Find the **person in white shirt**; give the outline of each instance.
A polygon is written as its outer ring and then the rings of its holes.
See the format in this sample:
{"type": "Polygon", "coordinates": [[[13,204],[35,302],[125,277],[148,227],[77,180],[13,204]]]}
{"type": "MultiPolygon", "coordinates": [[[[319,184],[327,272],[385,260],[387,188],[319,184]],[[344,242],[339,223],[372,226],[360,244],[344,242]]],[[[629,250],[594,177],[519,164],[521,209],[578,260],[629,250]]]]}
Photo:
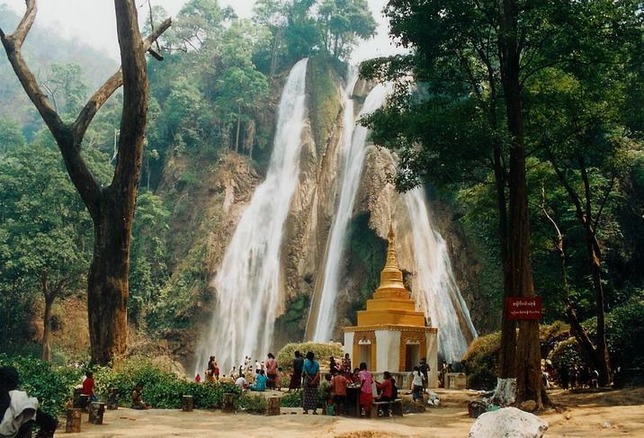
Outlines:
{"type": "Polygon", "coordinates": [[[249,386],[247,380],[242,376],[239,376],[235,382],[235,385],[239,387],[240,389],[244,390],[248,389],[249,386]]]}
{"type": "Polygon", "coordinates": [[[415,366],[412,373],[412,392],[413,400],[415,401],[419,400],[423,401],[424,383],[424,377],[418,366],[415,366]]]}

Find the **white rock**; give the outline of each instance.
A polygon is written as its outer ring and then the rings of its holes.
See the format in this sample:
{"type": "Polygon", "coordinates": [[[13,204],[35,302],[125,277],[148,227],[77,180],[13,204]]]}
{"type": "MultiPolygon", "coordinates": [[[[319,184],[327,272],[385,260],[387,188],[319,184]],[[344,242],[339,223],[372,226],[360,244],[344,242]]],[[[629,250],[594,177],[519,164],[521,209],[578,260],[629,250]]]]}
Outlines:
{"type": "Polygon", "coordinates": [[[542,438],[549,424],[535,415],[513,407],[509,407],[481,414],[470,430],[468,437],[471,438],[542,438]]]}

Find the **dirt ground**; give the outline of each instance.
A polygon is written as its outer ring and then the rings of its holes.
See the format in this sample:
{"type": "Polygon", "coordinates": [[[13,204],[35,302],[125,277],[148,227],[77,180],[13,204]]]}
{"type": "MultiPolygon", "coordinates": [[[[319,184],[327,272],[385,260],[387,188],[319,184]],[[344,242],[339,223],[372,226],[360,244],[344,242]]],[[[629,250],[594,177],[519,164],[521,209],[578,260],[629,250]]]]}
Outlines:
{"type": "MultiPolygon", "coordinates": [[[[299,408],[282,408],[281,416],[262,416],[243,413],[225,414],[220,411],[196,410],[187,413],[177,410],[156,410],[139,411],[126,408],[105,412],[103,425],[88,424],[87,414],[83,414],[81,432],[69,435],[86,438],[115,437],[267,437],[275,438],[320,437],[363,438],[424,437],[466,437],[475,420],[467,415],[467,403],[479,396],[471,391],[437,390],[442,402],[439,407],[428,407],[425,413],[410,413],[401,418],[363,419],[305,414],[299,408]]],[[[644,388],[632,389],[576,392],[553,390],[548,393],[557,407],[538,415],[550,425],[545,437],[644,437],[644,388]]],[[[62,430],[55,435],[64,435],[64,419],[60,419],[62,430]]]]}

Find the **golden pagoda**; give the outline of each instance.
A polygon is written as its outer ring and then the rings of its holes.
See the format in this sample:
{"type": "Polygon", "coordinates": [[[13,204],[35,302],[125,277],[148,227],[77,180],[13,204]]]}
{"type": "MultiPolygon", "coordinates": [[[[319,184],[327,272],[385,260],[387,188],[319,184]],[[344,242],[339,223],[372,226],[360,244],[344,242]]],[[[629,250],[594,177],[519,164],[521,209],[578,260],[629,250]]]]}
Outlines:
{"type": "MultiPolygon", "coordinates": [[[[389,227],[386,263],[380,275],[380,283],[372,298],[367,301],[365,310],[357,312],[357,326],[344,327],[344,350],[353,357],[354,367],[361,362],[366,362],[369,369],[374,372],[384,372],[403,373],[410,372],[422,357],[426,358],[433,372],[437,367],[437,328],[427,326],[424,313],[416,309],[416,304],[403,282],[403,274],[399,266],[396,251],[396,242],[393,226],[389,227]]],[[[430,375],[430,387],[433,380],[430,375]]]]}
{"type": "Polygon", "coordinates": [[[395,247],[395,236],[391,225],[388,236],[387,260],[380,276],[380,285],[376,290],[373,298],[367,301],[366,310],[357,312],[357,327],[364,326],[389,324],[420,327],[425,327],[425,317],[423,312],[416,311],[416,305],[409,292],[404,285],[402,272],[399,267],[395,247]]]}

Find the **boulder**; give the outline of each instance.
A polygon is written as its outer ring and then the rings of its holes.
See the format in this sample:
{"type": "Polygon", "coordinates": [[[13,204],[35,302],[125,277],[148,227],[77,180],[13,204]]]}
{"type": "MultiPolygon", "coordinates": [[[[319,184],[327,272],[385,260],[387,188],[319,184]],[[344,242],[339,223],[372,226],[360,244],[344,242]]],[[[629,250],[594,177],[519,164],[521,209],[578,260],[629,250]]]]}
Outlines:
{"type": "Polygon", "coordinates": [[[470,430],[468,438],[487,438],[491,437],[506,438],[542,438],[549,424],[535,415],[513,407],[508,407],[493,411],[487,412],[479,416],[477,420],[470,430]]]}

